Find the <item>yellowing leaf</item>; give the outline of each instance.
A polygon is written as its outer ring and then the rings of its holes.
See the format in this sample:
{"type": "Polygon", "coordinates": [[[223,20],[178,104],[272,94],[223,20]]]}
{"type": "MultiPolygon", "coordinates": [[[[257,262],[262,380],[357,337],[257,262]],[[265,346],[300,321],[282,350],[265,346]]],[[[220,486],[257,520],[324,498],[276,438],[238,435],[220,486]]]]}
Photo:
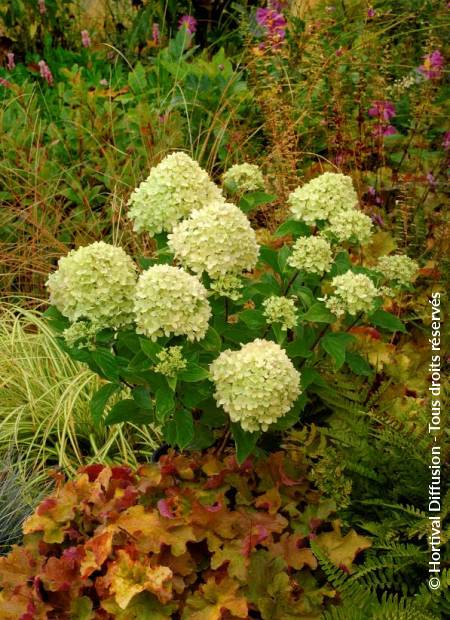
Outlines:
{"type": "Polygon", "coordinates": [[[350,530],[345,536],[341,536],[340,525],[340,521],[333,521],[333,531],[319,534],[315,540],[315,543],[322,548],[333,563],[337,566],[344,566],[349,570],[357,554],[361,551],[370,547],[372,542],[369,539],[357,534],[354,530],[350,530]]]}
{"type": "Polygon", "coordinates": [[[168,567],[162,566],[151,567],[150,564],[134,560],[123,550],[118,550],[117,555],[118,559],[110,565],[104,580],[105,584],[108,584],[110,590],[114,595],[117,603],[121,609],[126,609],[129,603],[133,597],[141,592],[148,591],[156,595],[159,601],[164,603],[170,600],[172,596],[171,582],[172,572],[168,567]]]}
{"type": "Polygon", "coordinates": [[[240,584],[234,580],[226,577],[218,584],[214,578],[210,578],[199,590],[187,599],[186,606],[182,616],[182,620],[220,620],[223,616],[223,612],[228,611],[235,616],[239,618],[246,618],[248,614],[247,599],[239,594],[240,584]]]}

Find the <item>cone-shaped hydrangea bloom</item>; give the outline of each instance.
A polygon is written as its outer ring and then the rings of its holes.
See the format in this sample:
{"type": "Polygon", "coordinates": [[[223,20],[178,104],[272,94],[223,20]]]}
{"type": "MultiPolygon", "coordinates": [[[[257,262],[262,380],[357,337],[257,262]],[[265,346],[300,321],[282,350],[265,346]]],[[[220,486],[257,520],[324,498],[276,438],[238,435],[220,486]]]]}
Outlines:
{"type": "Polygon", "coordinates": [[[272,296],[263,301],[263,305],[264,309],[263,314],[269,324],[280,323],[283,330],[292,329],[297,323],[297,314],[294,299],[282,296],[272,296]]]}
{"type": "Polygon", "coordinates": [[[229,203],[215,202],[201,209],[193,211],[190,217],[177,225],[169,236],[168,245],[180,262],[197,273],[207,272],[211,277],[216,278],[222,275],[232,273],[236,274],[253,268],[257,262],[259,247],[256,241],[256,236],[245,214],[236,206],[229,203]]]}
{"type": "Polygon", "coordinates": [[[360,211],[355,209],[344,211],[338,214],[334,215],[330,218],[330,224],[326,231],[333,234],[340,242],[345,241],[356,240],[359,244],[364,245],[370,242],[373,232],[373,226],[371,218],[360,211]]]}
{"type": "Polygon", "coordinates": [[[134,307],[137,332],[145,335],[154,340],[161,336],[180,335],[186,335],[189,340],[199,340],[203,338],[207,330],[211,311],[207,298],[207,291],[197,277],[188,273],[181,268],[162,264],[151,267],[140,276],[136,286],[135,302],[134,307]]]}
{"type": "Polygon", "coordinates": [[[337,276],[332,279],[331,284],[334,289],[333,293],[330,297],[325,299],[325,304],[335,315],[340,316],[346,312],[351,315],[355,315],[361,312],[369,312],[373,310],[375,298],[379,295],[379,292],[369,277],[363,274],[358,274],[349,270],[345,273],[337,276]]]}
{"type": "Polygon", "coordinates": [[[171,346],[159,352],[157,355],[159,362],[154,368],[154,371],[170,377],[176,376],[178,372],[179,372],[186,368],[187,362],[182,353],[182,346],[171,346]]]}
{"type": "Polygon", "coordinates": [[[287,262],[292,267],[299,270],[320,275],[329,270],[332,262],[332,250],[329,242],[321,236],[311,236],[309,237],[301,237],[294,243],[292,253],[287,262]]]}
{"type": "Polygon", "coordinates": [[[72,322],[82,319],[88,319],[98,329],[107,327],[118,328],[133,321],[133,300],[137,276],[135,264],[122,248],[113,246],[101,241],[72,251],[58,261],[58,270],[48,276],[47,285],[50,295],[50,303],[72,322]]]}
{"type": "Polygon", "coordinates": [[[283,349],[277,343],[257,338],[236,351],[224,350],[210,366],[211,377],[215,384],[215,399],[229,415],[232,421],[240,424],[244,430],[252,432],[260,430],[266,431],[270,425],[286,414],[291,408],[300,393],[300,374],[295,368],[283,349]]]}
{"type": "Polygon", "coordinates": [[[248,163],[234,165],[225,172],[223,176],[223,180],[224,186],[232,192],[251,192],[260,190],[264,190],[265,186],[264,178],[260,169],[257,165],[248,163]]]}
{"type": "Polygon", "coordinates": [[[295,189],[290,195],[288,199],[294,219],[303,221],[309,224],[313,224],[318,220],[327,220],[334,214],[354,208],[358,200],[351,177],[338,173],[325,172],[304,185],[295,189]]]}
{"type": "Polygon", "coordinates": [[[383,256],[379,258],[376,268],[386,279],[395,281],[398,285],[406,285],[410,283],[416,275],[419,268],[418,263],[406,255],[394,255],[392,256],[383,256]]]}
{"type": "Polygon", "coordinates": [[[165,231],[171,231],[174,225],[181,219],[187,216],[196,208],[201,208],[213,201],[224,200],[220,189],[211,180],[208,174],[200,167],[198,163],[182,152],[176,152],[168,156],[152,169],[148,178],[139,185],[130,196],[128,216],[133,222],[134,230],[138,232],[147,232],[153,235],[165,231]]]}

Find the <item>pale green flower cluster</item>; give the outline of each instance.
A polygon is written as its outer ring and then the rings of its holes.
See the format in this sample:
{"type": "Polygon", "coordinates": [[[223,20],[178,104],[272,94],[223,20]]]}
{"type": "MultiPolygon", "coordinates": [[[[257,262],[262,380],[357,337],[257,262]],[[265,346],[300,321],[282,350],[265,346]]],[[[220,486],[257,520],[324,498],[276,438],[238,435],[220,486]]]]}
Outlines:
{"type": "Polygon", "coordinates": [[[82,319],[87,319],[98,329],[109,327],[118,328],[131,323],[133,319],[133,301],[137,276],[136,267],[132,260],[122,249],[100,241],[71,251],[58,261],[58,269],[49,276],[46,284],[50,294],[50,303],[72,322],[82,319]]]}
{"type": "Polygon", "coordinates": [[[353,209],[357,203],[358,199],[353,184],[351,177],[338,173],[325,172],[321,175],[313,179],[304,185],[295,189],[290,195],[288,199],[294,219],[303,221],[308,224],[313,224],[318,220],[328,220],[332,215],[353,209]]]}
{"type": "Polygon", "coordinates": [[[211,281],[209,288],[213,291],[220,296],[227,297],[233,301],[237,301],[241,296],[241,291],[243,287],[243,283],[241,279],[237,276],[233,274],[227,274],[220,277],[216,280],[211,281]]]}
{"type": "Polygon", "coordinates": [[[283,330],[293,329],[297,323],[297,315],[295,303],[293,299],[282,296],[272,296],[263,301],[263,305],[264,309],[263,314],[269,324],[280,323],[283,330]]]}
{"type": "Polygon", "coordinates": [[[244,163],[234,165],[225,172],[223,176],[223,184],[230,192],[244,192],[263,191],[265,188],[264,178],[259,167],[254,164],[244,163]]]}
{"type": "Polygon", "coordinates": [[[211,315],[211,310],[207,298],[207,291],[197,277],[188,273],[181,268],[163,264],[159,264],[151,267],[140,276],[136,286],[134,309],[137,332],[145,335],[154,340],[161,336],[180,335],[186,335],[189,340],[199,340],[203,338],[208,328],[208,322],[211,315]]]}
{"type": "Polygon", "coordinates": [[[331,233],[339,242],[356,240],[359,244],[364,245],[370,242],[373,232],[372,219],[360,211],[354,209],[341,212],[330,217],[330,223],[325,232],[331,233]]]}
{"type": "Polygon", "coordinates": [[[358,274],[349,270],[345,273],[334,277],[331,282],[332,287],[334,288],[333,295],[325,299],[325,305],[338,317],[346,313],[351,315],[355,315],[361,312],[371,312],[374,308],[374,301],[379,294],[379,290],[375,286],[370,278],[363,274],[358,274]]]}
{"type": "Polygon", "coordinates": [[[391,280],[401,286],[404,286],[410,283],[414,278],[417,273],[419,266],[417,262],[406,255],[395,255],[391,256],[383,256],[379,258],[376,268],[387,280],[391,280]]]}
{"type": "Polygon", "coordinates": [[[279,345],[271,341],[257,339],[244,345],[237,351],[227,350],[221,353],[217,359],[210,366],[211,377],[215,384],[215,399],[229,415],[231,420],[240,424],[245,431],[255,432],[261,430],[266,431],[269,426],[287,413],[301,392],[300,387],[300,374],[295,368],[285,352],[279,345]]]}
{"type": "Polygon", "coordinates": [[[257,261],[259,249],[254,231],[244,213],[232,203],[214,202],[201,209],[193,211],[190,217],[174,227],[173,232],[169,235],[168,244],[175,257],[181,264],[197,273],[207,272],[213,279],[231,273],[237,274],[253,268],[257,261]]]}
{"type": "Polygon", "coordinates": [[[296,269],[315,274],[322,275],[329,270],[332,263],[332,250],[329,242],[321,236],[312,236],[308,237],[299,237],[293,246],[293,250],[291,255],[287,261],[290,266],[296,269]]]}
{"type": "Polygon", "coordinates": [[[152,235],[165,231],[171,231],[174,225],[181,219],[189,215],[194,209],[204,207],[212,201],[224,201],[221,190],[212,182],[208,174],[200,167],[198,163],[182,152],[176,152],[166,157],[155,167],[151,171],[149,177],[136,188],[130,196],[128,216],[133,222],[134,230],[138,232],[147,232],[152,235]]]}
{"type": "Polygon", "coordinates": [[[182,353],[182,346],[171,346],[159,352],[157,355],[159,363],[154,366],[154,371],[169,377],[173,377],[186,368],[187,362],[182,353]]]}
{"type": "Polygon", "coordinates": [[[94,347],[93,343],[95,335],[97,331],[96,327],[92,324],[81,321],[79,321],[72,324],[64,330],[62,335],[67,346],[72,347],[93,349],[94,347]]]}

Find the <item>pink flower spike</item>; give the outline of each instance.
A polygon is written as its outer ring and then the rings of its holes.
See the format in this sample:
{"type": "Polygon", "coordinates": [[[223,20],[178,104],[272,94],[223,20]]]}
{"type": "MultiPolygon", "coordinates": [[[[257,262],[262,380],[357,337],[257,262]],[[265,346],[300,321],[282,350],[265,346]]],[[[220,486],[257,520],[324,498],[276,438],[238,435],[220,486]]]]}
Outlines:
{"type": "Polygon", "coordinates": [[[445,64],[444,58],[440,50],[434,50],[431,54],[425,55],[423,59],[424,61],[422,65],[418,67],[418,70],[423,76],[426,80],[438,79],[442,76],[443,68],[445,64]]]}
{"type": "Polygon", "coordinates": [[[445,151],[450,149],[450,131],[444,134],[442,145],[445,151]]]}
{"type": "Polygon", "coordinates": [[[7,69],[10,71],[14,69],[16,65],[15,64],[15,60],[14,53],[10,52],[8,52],[7,55],[7,69]]]}
{"type": "Polygon", "coordinates": [[[159,24],[157,23],[153,23],[152,28],[152,40],[155,45],[158,46],[160,42],[160,35],[159,24]]]}
{"type": "Polygon", "coordinates": [[[90,33],[86,30],[82,30],[81,33],[81,39],[83,47],[87,48],[91,46],[91,40],[89,34],[90,33]]]}
{"type": "Polygon", "coordinates": [[[38,63],[39,68],[41,77],[50,85],[54,84],[53,83],[53,76],[50,69],[47,64],[44,60],[40,60],[38,63]]]}
{"type": "Polygon", "coordinates": [[[38,0],[39,13],[42,15],[46,13],[47,11],[46,7],[45,0],[38,0]]]}
{"type": "Polygon", "coordinates": [[[189,34],[193,34],[196,32],[197,26],[197,21],[193,16],[189,15],[184,15],[180,18],[179,23],[179,29],[185,27],[187,31],[189,34]]]}
{"type": "Polygon", "coordinates": [[[369,7],[367,12],[367,16],[368,18],[372,18],[376,16],[376,12],[374,8],[373,7],[369,7]]]}
{"type": "Polygon", "coordinates": [[[0,77],[0,85],[6,88],[10,88],[12,85],[9,81],[5,79],[0,77]]]}
{"type": "Polygon", "coordinates": [[[369,116],[378,118],[387,121],[396,116],[396,112],[395,107],[393,103],[389,101],[379,100],[374,100],[372,104],[368,111],[369,116]]]}

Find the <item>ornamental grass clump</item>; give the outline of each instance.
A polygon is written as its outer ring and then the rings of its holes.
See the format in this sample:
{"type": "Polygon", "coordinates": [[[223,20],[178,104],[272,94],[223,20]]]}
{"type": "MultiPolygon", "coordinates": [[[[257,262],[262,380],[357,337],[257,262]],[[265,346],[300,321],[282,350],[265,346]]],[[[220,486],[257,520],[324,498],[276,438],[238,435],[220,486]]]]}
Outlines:
{"type": "Polygon", "coordinates": [[[70,252],[59,260],[57,270],[48,277],[47,284],[50,295],[50,303],[72,322],[82,319],[88,320],[99,329],[110,327],[117,328],[132,323],[133,311],[133,299],[137,276],[135,264],[122,248],[113,246],[100,241],[70,252]]]}
{"type": "Polygon", "coordinates": [[[155,167],[151,171],[149,177],[136,188],[131,195],[128,204],[129,208],[128,216],[133,222],[133,229],[138,233],[146,232],[153,236],[164,231],[171,231],[175,224],[181,219],[188,216],[193,210],[207,206],[211,202],[217,202],[224,201],[220,188],[213,183],[206,171],[201,168],[198,163],[183,152],[176,152],[167,156],[155,167]]]}
{"type": "Polygon", "coordinates": [[[206,272],[211,278],[216,279],[227,274],[238,274],[245,270],[250,270],[256,265],[259,249],[254,231],[251,227],[249,220],[239,208],[232,204],[219,202],[215,202],[201,209],[193,211],[190,217],[178,224],[168,238],[168,245],[177,260],[184,266],[199,274],[206,272]]]}
{"type": "Polygon", "coordinates": [[[333,520],[335,508],[332,502],[322,499],[311,483],[310,470],[303,459],[277,452],[268,458],[249,460],[239,466],[233,456],[218,458],[211,452],[186,456],[170,453],[157,464],[142,465],[136,472],[129,468],[92,465],[81,470],[77,478],[59,486],[55,493],[44,500],[24,525],[23,545],[14,547],[8,556],[0,559],[0,606],[2,620],[54,619],[115,620],[192,620],[259,617],[263,620],[309,617],[318,618],[325,607],[338,601],[336,590],[327,581],[313,549],[330,552],[333,563],[351,573],[357,554],[370,546],[370,541],[352,530],[341,534],[340,522],[333,520]]]}

